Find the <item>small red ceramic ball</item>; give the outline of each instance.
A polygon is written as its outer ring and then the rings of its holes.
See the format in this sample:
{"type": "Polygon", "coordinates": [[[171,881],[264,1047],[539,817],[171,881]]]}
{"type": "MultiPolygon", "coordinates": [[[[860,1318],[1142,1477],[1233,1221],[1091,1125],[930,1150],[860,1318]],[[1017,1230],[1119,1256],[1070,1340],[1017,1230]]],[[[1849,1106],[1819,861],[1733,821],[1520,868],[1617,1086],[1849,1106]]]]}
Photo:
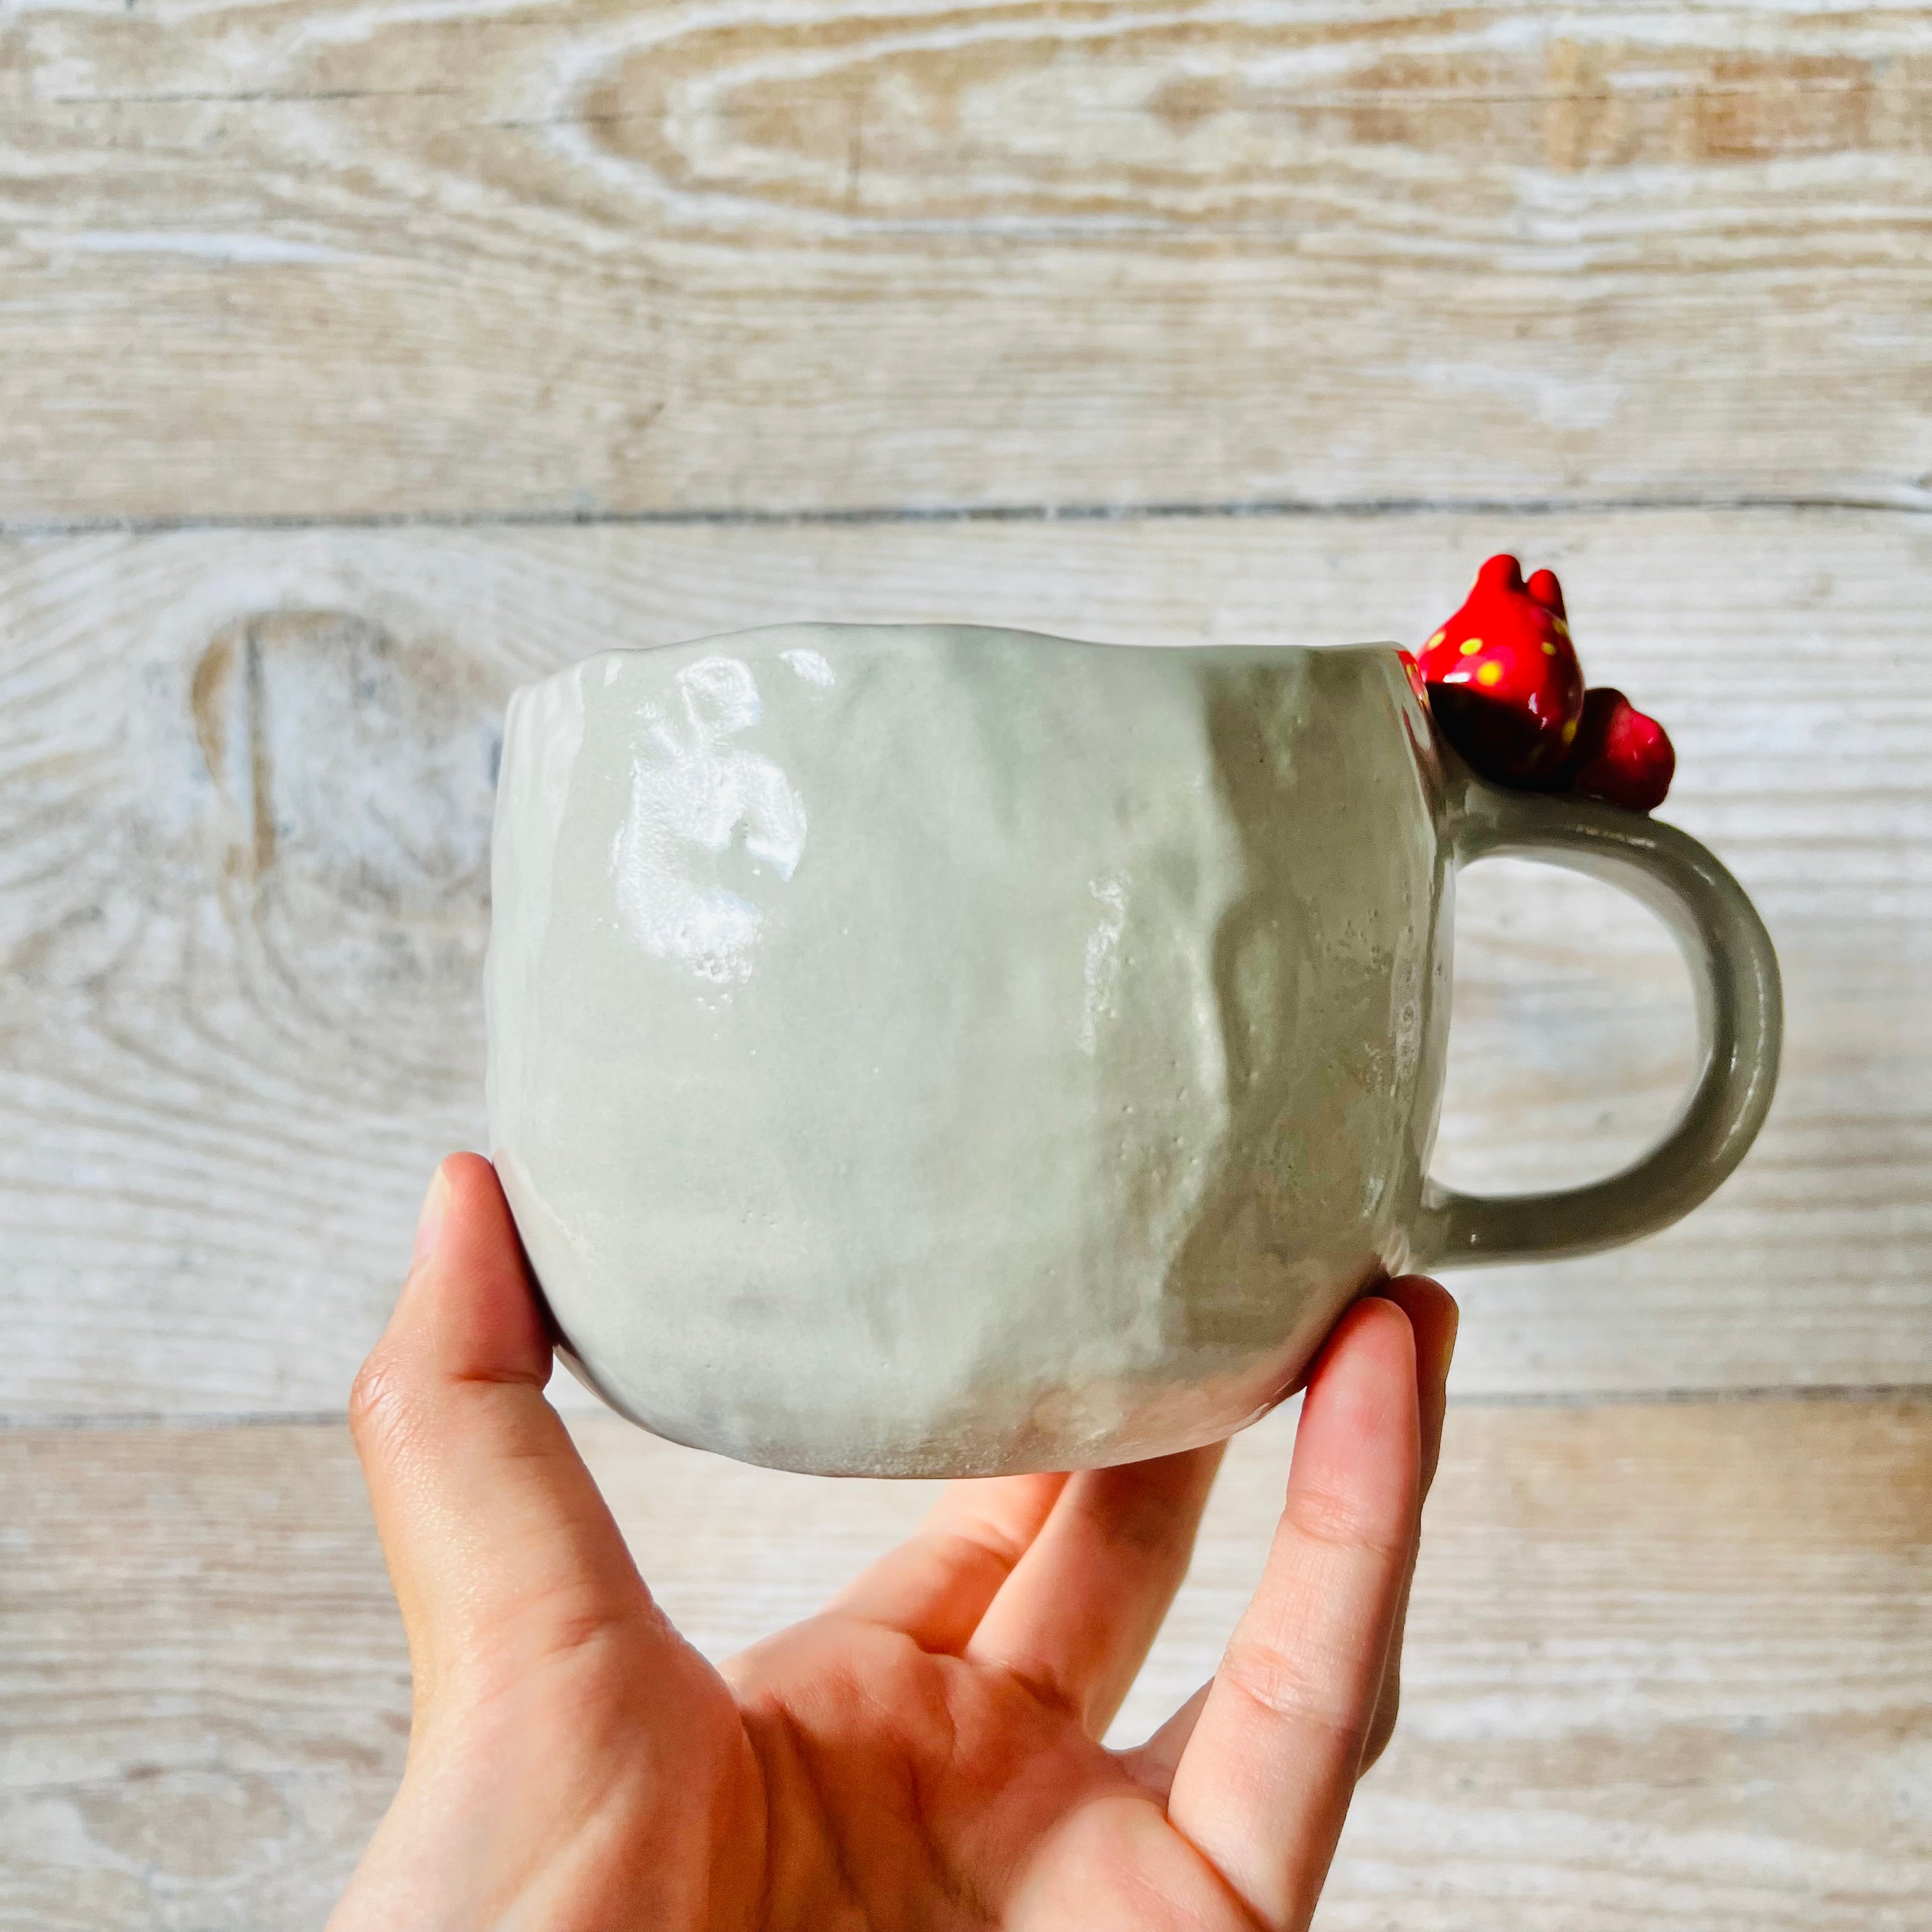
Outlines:
{"type": "Polygon", "coordinates": [[[1572,764],[1564,773],[1566,788],[1580,796],[1594,798],[1642,813],[1652,811],[1664,800],[1674,775],[1675,752],[1667,734],[1657,721],[1636,710],[1619,689],[1602,686],[1588,693],[1572,764]]]}

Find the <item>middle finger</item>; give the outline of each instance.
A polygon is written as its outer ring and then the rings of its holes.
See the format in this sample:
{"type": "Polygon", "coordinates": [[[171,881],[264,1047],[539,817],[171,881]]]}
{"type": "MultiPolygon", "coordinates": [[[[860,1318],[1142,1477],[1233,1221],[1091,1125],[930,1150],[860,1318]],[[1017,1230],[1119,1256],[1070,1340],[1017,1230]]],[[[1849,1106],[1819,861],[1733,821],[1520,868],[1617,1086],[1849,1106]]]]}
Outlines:
{"type": "Polygon", "coordinates": [[[998,1592],[964,1651],[968,1659],[1007,1669],[1044,1697],[1068,1708],[1095,1738],[1103,1733],[1133,1682],[1188,1567],[1199,1522],[1225,1445],[1218,1444],[1140,1463],[1081,1472],[1070,1478],[1044,1527],[998,1592]]]}

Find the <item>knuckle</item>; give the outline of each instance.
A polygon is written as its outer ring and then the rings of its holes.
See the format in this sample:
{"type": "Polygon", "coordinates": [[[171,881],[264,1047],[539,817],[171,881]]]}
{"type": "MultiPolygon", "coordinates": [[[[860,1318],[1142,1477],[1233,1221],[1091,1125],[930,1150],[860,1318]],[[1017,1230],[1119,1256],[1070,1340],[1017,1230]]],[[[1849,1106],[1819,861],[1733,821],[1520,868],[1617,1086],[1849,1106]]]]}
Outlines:
{"type": "Polygon", "coordinates": [[[408,1434],[412,1402],[394,1358],[380,1344],[363,1362],[352,1384],[348,1402],[348,1421],[352,1438],[362,1454],[380,1455],[408,1434]]]}
{"type": "Polygon", "coordinates": [[[1250,1640],[1229,1646],[1219,1674],[1270,1719],[1315,1732],[1333,1741],[1346,1756],[1359,1756],[1366,1741],[1369,1726],[1356,1698],[1346,1688],[1346,1673],[1324,1666],[1320,1660],[1250,1640]]]}
{"type": "Polygon", "coordinates": [[[1334,1549],[1364,1552],[1385,1559],[1406,1556],[1412,1538],[1405,1528],[1394,1530],[1354,1498],[1332,1490],[1310,1487],[1290,1490],[1284,1513],[1292,1528],[1307,1541],[1334,1549]]]}
{"type": "Polygon", "coordinates": [[[937,1546],[951,1552],[962,1562],[986,1564],[1004,1575],[1010,1574],[1028,1547],[1025,1540],[997,1524],[982,1520],[947,1526],[935,1532],[937,1546]]]}
{"type": "Polygon", "coordinates": [[[573,1579],[556,1583],[515,1606],[514,1620],[523,1625],[524,1646],[520,1661],[524,1666],[550,1667],[567,1666],[594,1671],[620,1663],[615,1654],[645,1614],[642,1606],[573,1579]]]}

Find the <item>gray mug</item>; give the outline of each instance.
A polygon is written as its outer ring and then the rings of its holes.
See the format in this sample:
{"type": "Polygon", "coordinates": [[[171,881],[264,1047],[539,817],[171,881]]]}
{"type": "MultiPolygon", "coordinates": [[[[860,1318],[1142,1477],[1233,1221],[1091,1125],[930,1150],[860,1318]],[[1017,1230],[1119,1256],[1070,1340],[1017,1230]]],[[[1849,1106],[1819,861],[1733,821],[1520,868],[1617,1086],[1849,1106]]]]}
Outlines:
{"type": "Polygon", "coordinates": [[[512,700],[496,813],[488,989],[491,1150],[568,1360],[610,1405],[661,1435],[750,1461],[826,1474],[979,1474],[1105,1466],[1226,1436],[1282,1399],[1352,1297],[1407,1268],[1578,1254],[1637,1238],[1686,1214],[1742,1158],[1769,1106],[1780,1042],[1780,982],[1770,940],[1741,888],[1705,848],[1672,828],[1601,805],[1484,784],[1439,739],[1394,647],[1141,649],[965,627],[798,626],[589,658],[512,700]],[[1702,1069],[1680,1119],[1654,1150],[1610,1179],[1546,1196],[1472,1198],[1428,1179],[1444,1067],[1454,871],[1508,853],[1603,877],[1652,905],[1676,931],[1696,981],[1702,1069]]]}

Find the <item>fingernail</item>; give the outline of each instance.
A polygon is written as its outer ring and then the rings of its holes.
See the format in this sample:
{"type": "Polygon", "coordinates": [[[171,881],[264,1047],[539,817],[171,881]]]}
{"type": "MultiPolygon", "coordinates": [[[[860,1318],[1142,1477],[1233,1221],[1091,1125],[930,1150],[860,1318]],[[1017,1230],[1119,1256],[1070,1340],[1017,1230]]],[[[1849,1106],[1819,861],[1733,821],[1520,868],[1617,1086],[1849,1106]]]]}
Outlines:
{"type": "Polygon", "coordinates": [[[429,1185],[420,1210],[414,1239],[412,1267],[419,1264],[432,1255],[440,1238],[449,1192],[449,1186],[442,1168],[440,1166],[429,1185]]]}

